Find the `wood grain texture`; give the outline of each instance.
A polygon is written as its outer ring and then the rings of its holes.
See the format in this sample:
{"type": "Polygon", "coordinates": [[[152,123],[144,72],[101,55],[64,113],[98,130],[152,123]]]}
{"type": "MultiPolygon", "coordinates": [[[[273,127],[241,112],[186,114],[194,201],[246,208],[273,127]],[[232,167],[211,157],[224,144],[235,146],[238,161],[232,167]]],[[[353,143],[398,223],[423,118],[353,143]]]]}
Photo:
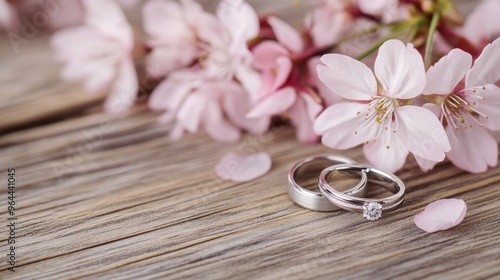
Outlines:
{"type": "MultiPolygon", "coordinates": [[[[277,128],[262,136],[247,135],[240,144],[228,145],[215,142],[203,134],[187,135],[182,141],[174,142],[167,137],[169,126],[156,124],[156,114],[139,105],[126,116],[111,118],[93,105],[103,97],[87,95],[77,86],[57,82],[58,66],[50,60],[47,38],[35,38],[16,58],[5,54],[9,46],[2,42],[0,128],[5,132],[0,137],[0,182],[6,182],[6,168],[15,167],[17,171],[18,265],[16,274],[6,271],[6,191],[0,199],[0,253],[4,256],[0,264],[0,279],[350,279],[500,279],[500,218],[498,212],[500,193],[500,166],[481,174],[470,174],[456,168],[448,162],[440,163],[431,173],[422,173],[411,159],[398,174],[407,185],[407,199],[402,207],[375,222],[366,222],[359,214],[342,211],[322,213],[307,210],[291,202],[285,192],[287,170],[297,161],[309,155],[328,152],[337,153],[320,145],[299,144],[289,128],[277,128]],[[244,184],[220,181],[212,170],[216,162],[228,151],[250,152],[267,151],[273,158],[273,169],[262,178],[244,184]],[[413,216],[434,200],[448,197],[463,198],[469,207],[464,223],[447,231],[428,234],[413,226],[413,216]]],[[[337,152],[363,162],[361,148],[337,152]]]]}

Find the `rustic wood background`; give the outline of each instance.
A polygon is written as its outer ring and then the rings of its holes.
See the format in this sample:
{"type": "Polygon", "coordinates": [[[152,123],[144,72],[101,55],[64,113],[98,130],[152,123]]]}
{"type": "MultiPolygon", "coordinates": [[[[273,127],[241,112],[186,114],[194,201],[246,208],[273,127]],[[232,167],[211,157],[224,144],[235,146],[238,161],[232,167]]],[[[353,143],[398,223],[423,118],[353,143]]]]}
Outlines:
{"type": "MultiPolygon", "coordinates": [[[[0,201],[1,215],[0,236],[1,246],[0,279],[147,279],[160,278],[185,279],[500,279],[500,219],[498,213],[500,193],[500,166],[478,175],[465,173],[446,161],[429,173],[422,173],[411,160],[398,174],[407,184],[407,200],[401,208],[374,222],[366,222],[359,214],[342,211],[323,213],[306,210],[292,203],[285,192],[287,170],[301,158],[317,153],[334,152],[320,145],[310,146],[298,143],[290,129],[277,128],[263,136],[246,136],[240,144],[228,145],[214,142],[203,134],[187,135],[181,142],[172,142],[167,136],[169,127],[156,124],[156,115],[140,104],[127,115],[114,118],[105,115],[100,107],[104,94],[88,95],[80,86],[61,83],[58,78],[59,65],[53,62],[46,35],[40,34],[21,47],[20,53],[14,53],[6,40],[0,41],[0,135],[1,182],[6,182],[6,168],[15,167],[17,176],[17,273],[6,272],[7,196],[5,184],[0,201]],[[227,151],[268,151],[273,157],[273,169],[262,178],[243,184],[220,181],[213,172],[214,165],[227,151]],[[463,224],[447,231],[429,234],[417,229],[412,218],[433,200],[450,197],[465,199],[469,209],[463,224]]],[[[303,9],[291,6],[291,1],[272,1],[289,20],[297,19],[303,9]]],[[[361,149],[357,148],[339,153],[363,162],[361,149]]],[[[252,1],[261,9],[271,1],[252,1]]]]}

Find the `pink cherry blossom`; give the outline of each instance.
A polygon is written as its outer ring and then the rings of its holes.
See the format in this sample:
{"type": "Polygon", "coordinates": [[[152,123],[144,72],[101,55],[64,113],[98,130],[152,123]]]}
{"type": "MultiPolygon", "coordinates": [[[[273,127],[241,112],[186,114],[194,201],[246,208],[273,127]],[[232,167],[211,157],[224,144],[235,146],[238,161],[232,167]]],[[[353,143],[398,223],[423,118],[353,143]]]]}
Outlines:
{"type": "Polygon", "coordinates": [[[461,223],[466,215],[467,207],[464,201],[460,199],[441,199],[431,203],[425,207],[424,211],[414,216],[414,222],[417,227],[427,232],[431,233],[451,228],[461,223]]]}
{"type": "Polygon", "coordinates": [[[340,40],[351,31],[357,20],[359,20],[359,8],[356,1],[346,0],[319,0],[319,6],[311,11],[304,19],[304,26],[316,47],[323,48],[332,45],[340,40]]]}
{"type": "Polygon", "coordinates": [[[163,122],[176,121],[171,136],[178,140],[184,132],[195,133],[202,130],[206,131],[213,139],[223,142],[233,142],[239,140],[241,128],[254,133],[262,133],[266,131],[269,125],[269,118],[248,119],[245,114],[251,104],[249,95],[240,84],[235,81],[219,81],[206,79],[206,75],[200,70],[175,71],[155,89],[150,99],[149,104],[153,109],[166,111],[159,120],[163,122]]]}
{"type": "Polygon", "coordinates": [[[310,86],[301,82],[299,68],[294,64],[296,59],[306,50],[306,46],[300,35],[289,25],[280,19],[275,17],[269,17],[268,22],[273,30],[278,42],[270,41],[266,41],[256,46],[253,51],[254,55],[254,65],[262,74],[262,86],[259,92],[258,98],[258,104],[249,112],[247,116],[252,118],[269,116],[286,113],[296,128],[296,134],[298,139],[303,142],[309,143],[313,143],[317,141],[318,137],[312,129],[312,124],[316,116],[320,113],[323,108],[321,98],[314,92],[310,86]]]}
{"type": "MultiPolygon", "coordinates": [[[[438,101],[440,105],[426,104],[430,108],[434,106],[433,110],[440,119],[444,126],[451,145],[451,150],[445,154],[453,164],[460,168],[473,173],[484,172],[490,167],[497,165],[498,157],[498,144],[489,131],[500,130],[500,88],[496,85],[500,80],[500,73],[496,70],[500,62],[500,38],[486,47],[471,69],[473,56],[457,48],[453,50],[439,61],[427,71],[427,85],[424,90],[425,95],[438,101]]],[[[430,170],[436,164],[416,157],[423,170],[430,170]]]]}
{"type": "Polygon", "coordinates": [[[223,157],[218,163],[215,168],[216,173],[222,180],[230,180],[236,182],[245,182],[253,180],[264,175],[271,169],[272,163],[271,157],[267,153],[261,152],[251,154],[243,155],[230,152],[223,157]]]}
{"type": "Polygon", "coordinates": [[[337,6],[322,5],[309,13],[304,20],[304,25],[311,37],[315,46],[322,48],[333,44],[339,41],[347,32],[352,22],[352,16],[346,11],[337,8],[337,6]]]}
{"type": "Polygon", "coordinates": [[[144,7],[143,12],[145,30],[152,38],[149,43],[153,50],[149,56],[148,63],[149,72],[155,76],[164,76],[174,70],[189,66],[196,60],[200,61],[205,69],[204,73],[214,79],[222,79],[230,81],[234,78],[240,81],[251,94],[255,95],[260,83],[260,79],[255,70],[251,68],[252,60],[251,53],[248,49],[247,42],[257,36],[259,31],[259,21],[256,13],[249,4],[242,0],[232,1],[226,0],[220,1],[216,16],[205,12],[199,4],[191,0],[183,0],[181,5],[174,1],[158,0],[149,1],[144,7]]]}
{"type": "Polygon", "coordinates": [[[223,31],[214,35],[207,50],[207,55],[203,62],[203,66],[206,70],[209,76],[216,79],[230,81],[234,79],[241,83],[250,96],[251,101],[255,102],[257,98],[257,92],[261,84],[261,80],[257,71],[252,67],[253,61],[253,56],[248,47],[248,42],[258,36],[260,28],[259,18],[254,9],[246,2],[242,0],[223,0],[219,2],[217,10],[217,17],[222,26],[223,31]]]}
{"type": "Polygon", "coordinates": [[[483,0],[467,17],[463,27],[462,26],[461,32],[466,38],[478,48],[480,49],[486,46],[493,38],[497,38],[500,34],[500,21],[498,21],[498,15],[500,12],[500,1],[496,0],[483,0]]]}
{"type": "Polygon", "coordinates": [[[463,26],[456,28],[443,28],[442,33],[436,33],[434,39],[435,49],[439,55],[444,55],[448,53],[454,48],[460,48],[472,54],[474,58],[478,57],[484,47],[495,39],[500,35],[500,22],[496,19],[498,14],[500,13],[500,1],[494,0],[482,0],[466,18],[463,26]]]}
{"type": "Polygon", "coordinates": [[[356,0],[357,4],[359,8],[363,13],[374,16],[382,16],[388,13],[395,12],[391,9],[398,5],[398,0],[356,0]]]}
{"type": "Polygon", "coordinates": [[[116,2],[109,0],[98,1],[84,0],[83,2],[86,13],[84,25],[59,31],[53,37],[51,42],[56,52],[57,59],[65,63],[62,73],[62,79],[69,81],[84,81],[87,91],[96,92],[111,88],[110,94],[105,104],[106,110],[113,113],[125,111],[134,103],[138,89],[138,83],[132,56],[134,41],[133,33],[120,7],[116,2]]]}
{"type": "MultiPolygon", "coordinates": [[[[203,53],[199,63],[189,68],[172,71],[167,78],[154,90],[149,104],[152,109],[167,111],[161,118],[162,121],[174,121],[175,125],[171,135],[178,139],[185,131],[193,133],[204,130],[214,139],[224,142],[232,142],[240,139],[241,129],[254,133],[262,133],[267,130],[270,122],[270,117],[261,117],[253,119],[244,116],[256,100],[256,91],[260,84],[260,78],[258,74],[252,67],[252,54],[248,49],[247,42],[257,36],[259,31],[259,23],[257,15],[253,9],[244,1],[220,1],[216,17],[211,18],[199,11],[196,3],[191,1],[184,1],[186,11],[197,11],[198,16],[193,17],[193,13],[185,14],[184,19],[174,18],[169,19],[172,25],[179,24],[187,28],[179,36],[189,34],[189,46],[180,45],[180,50],[194,46],[195,53],[200,49],[203,53]],[[207,19],[205,25],[198,21],[205,15],[207,19]]],[[[163,5],[167,2],[155,1],[163,5]]],[[[151,8],[151,12],[159,10],[151,8]]]]}
{"type": "Polygon", "coordinates": [[[357,4],[359,8],[364,14],[369,15],[380,18],[383,23],[390,23],[402,20],[408,19],[410,16],[409,5],[404,4],[403,1],[395,0],[358,0],[357,4]]]}
{"type": "Polygon", "coordinates": [[[200,58],[204,50],[201,47],[201,40],[211,38],[222,29],[214,15],[204,12],[201,5],[192,0],[183,0],[180,4],[174,1],[160,0],[150,0],[143,7],[142,13],[144,22],[144,29],[151,38],[148,43],[152,50],[148,57],[147,67],[149,73],[156,77],[164,76],[172,71],[189,65],[196,59],[200,58]]]}
{"type": "Polygon", "coordinates": [[[388,171],[395,171],[403,166],[409,152],[429,160],[440,161],[444,159],[446,151],[450,151],[450,145],[443,128],[436,116],[430,111],[421,107],[410,105],[409,100],[421,94],[426,84],[425,72],[422,57],[410,43],[406,46],[399,40],[389,40],[380,47],[375,63],[375,74],[364,64],[352,58],[338,54],[326,54],[321,59],[324,64],[317,67],[319,78],[335,93],[345,98],[347,101],[332,105],[319,115],[314,124],[314,131],[321,136],[323,144],[334,149],[347,149],[364,143],[364,153],[369,162],[388,171]]]}
{"type": "Polygon", "coordinates": [[[351,17],[356,18],[366,17],[367,18],[371,17],[380,19],[384,22],[388,22],[404,18],[408,15],[407,8],[397,0],[320,0],[319,2],[323,10],[329,10],[332,12],[338,13],[347,12],[351,17]]]}
{"type": "Polygon", "coordinates": [[[333,93],[320,79],[317,73],[316,69],[318,65],[322,64],[320,56],[316,56],[311,58],[307,62],[307,78],[306,78],[308,85],[312,86],[322,99],[325,105],[329,106],[339,102],[344,99],[340,96],[333,93]]]}
{"type": "Polygon", "coordinates": [[[384,28],[377,31],[367,32],[366,31],[375,27],[380,26],[380,23],[389,23],[408,18],[407,5],[399,4],[398,0],[323,0],[318,7],[312,10],[304,19],[304,24],[307,34],[317,48],[331,48],[335,46],[335,51],[352,57],[356,57],[369,48],[388,33],[384,28]],[[348,34],[361,33],[362,35],[343,41],[348,34]],[[335,45],[341,41],[343,43],[335,45]]]}

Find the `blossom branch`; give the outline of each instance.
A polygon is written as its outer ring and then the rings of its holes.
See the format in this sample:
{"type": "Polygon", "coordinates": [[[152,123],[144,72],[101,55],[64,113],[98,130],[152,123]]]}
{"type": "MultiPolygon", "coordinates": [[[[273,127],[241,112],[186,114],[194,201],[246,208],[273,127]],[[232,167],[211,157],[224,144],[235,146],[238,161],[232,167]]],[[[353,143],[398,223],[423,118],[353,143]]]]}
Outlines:
{"type": "Polygon", "coordinates": [[[426,42],[424,61],[425,63],[425,68],[427,69],[430,67],[432,55],[433,44],[435,35],[441,14],[440,11],[435,11],[432,16],[431,22],[429,28],[428,34],[426,42]]]}

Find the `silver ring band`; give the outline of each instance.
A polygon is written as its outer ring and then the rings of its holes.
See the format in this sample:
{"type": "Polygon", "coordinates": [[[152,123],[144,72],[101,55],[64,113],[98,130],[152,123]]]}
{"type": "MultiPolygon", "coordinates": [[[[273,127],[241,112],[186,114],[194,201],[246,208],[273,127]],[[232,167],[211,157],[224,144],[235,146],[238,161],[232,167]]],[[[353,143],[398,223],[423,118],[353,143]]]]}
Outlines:
{"type": "Polygon", "coordinates": [[[404,201],[405,189],[405,185],[398,177],[391,173],[376,168],[350,164],[341,164],[329,167],[322,171],[319,177],[318,187],[323,195],[331,202],[341,208],[355,212],[363,212],[363,216],[369,220],[376,220],[381,217],[383,211],[392,211],[404,201]],[[337,171],[340,172],[359,171],[367,174],[370,182],[383,187],[393,193],[394,195],[381,199],[360,198],[338,191],[329,184],[333,173],[337,171]]]}
{"type": "MultiPolygon", "coordinates": [[[[318,178],[318,174],[324,169],[330,166],[341,163],[351,164],[356,162],[349,158],[337,155],[315,155],[302,160],[293,166],[289,172],[288,177],[288,193],[292,201],[301,206],[308,209],[318,211],[332,211],[340,209],[333,204],[319,192],[311,191],[304,188],[297,183],[297,179],[312,178],[318,178]]],[[[350,195],[363,195],[367,181],[367,175],[363,172],[361,172],[361,181],[354,187],[344,192],[350,195]]]]}

